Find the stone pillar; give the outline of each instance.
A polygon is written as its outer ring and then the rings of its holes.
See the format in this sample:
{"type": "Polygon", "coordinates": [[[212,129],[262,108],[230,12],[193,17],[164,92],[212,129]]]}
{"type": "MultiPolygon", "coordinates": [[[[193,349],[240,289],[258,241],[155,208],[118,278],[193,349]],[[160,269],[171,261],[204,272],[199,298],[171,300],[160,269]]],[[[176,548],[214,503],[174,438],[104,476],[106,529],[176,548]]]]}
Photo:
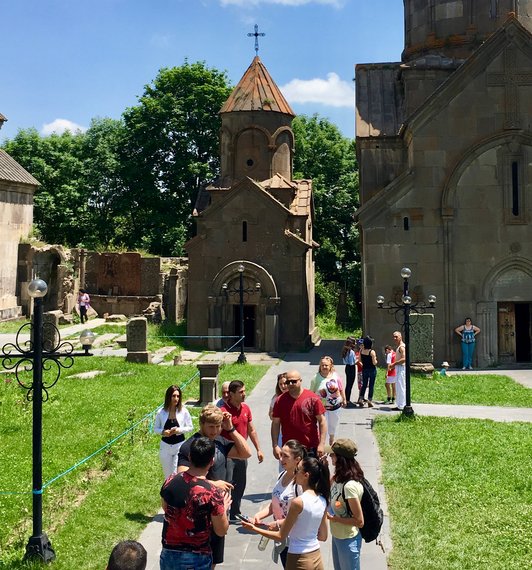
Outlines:
{"type": "MultiPolygon", "coordinates": [[[[208,299],[208,349],[212,351],[222,350],[222,338],[211,338],[214,337],[220,337],[223,331],[222,324],[222,307],[224,298],[221,296],[209,296],[208,299]]],[[[228,339],[233,343],[235,339],[228,339]]]]}
{"type": "Polygon", "coordinates": [[[59,333],[58,331],[59,319],[63,312],[58,310],[56,311],[50,311],[43,314],[43,350],[50,351],[54,349],[59,344],[59,333]]]}
{"type": "Polygon", "coordinates": [[[144,317],[134,317],[129,320],[126,327],[127,343],[127,352],[126,361],[138,363],[150,363],[151,357],[147,349],[147,319],[144,317]]]}
{"type": "Polygon", "coordinates": [[[200,373],[200,403],[202,406],[215,401],[218,399],[218,392],[217,387],[218,381],[219,363],[208,362],[210,363],[198,363],[197,366],[200,373]]]}
{"type": "Polygon", "coordinates": [[[476,338],[476,354],[474,354],[474,362],[477,361],[479,367],[484,368],[497,363],[498,357],[498,323],[497,302],[491,301],[487,302],[477,302],[476,323],[473,315],[473,323],[479,327],[481,332],[476,338]]]}

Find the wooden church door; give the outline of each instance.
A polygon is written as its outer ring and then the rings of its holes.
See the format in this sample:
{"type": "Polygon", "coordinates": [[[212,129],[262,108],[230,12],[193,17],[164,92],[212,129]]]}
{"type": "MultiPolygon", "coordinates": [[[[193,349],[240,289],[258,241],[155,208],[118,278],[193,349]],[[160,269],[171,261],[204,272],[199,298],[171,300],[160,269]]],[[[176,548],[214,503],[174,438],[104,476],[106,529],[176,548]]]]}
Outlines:
{"type": "Polygon", "coordinates": [[[514,303],[508,302],[498,302],[498,357],[499,363],[512,363],[516,361],[516,357],[515,352],[516,348],[515,325],[515,308],[514,303]]]}

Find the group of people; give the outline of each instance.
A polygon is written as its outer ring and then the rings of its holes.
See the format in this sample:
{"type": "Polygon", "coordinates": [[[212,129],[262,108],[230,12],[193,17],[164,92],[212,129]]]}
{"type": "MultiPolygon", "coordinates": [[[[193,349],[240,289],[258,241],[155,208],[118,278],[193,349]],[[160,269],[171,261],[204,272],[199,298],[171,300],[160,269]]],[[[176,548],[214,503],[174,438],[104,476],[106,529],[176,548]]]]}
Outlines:
{"type": "Polygon", "coordinates": [[[258,462],[262,463],[264,456],[246,398],[244,382],[237,380],[222,385],[222,396],[218,402],[205,406],[200,413],[198,431],[184,441],[185,434],[193,429],[190,415],[183,403],[180,387],[172,385],[166,391],[164,404],[155,419],[154,432],[161,436],[160,457],[165,479],[160,492],[164,513],[160,566],[162,570],[191,569],[208,570],[223,562],[225,537],[230,523],[235,522],[274,541],[273,557],[289,570],[323,568],[319,543],[327,538],[328,526],[332,535],[334,568],[338,570],[360,569],[360,527],[364,525],[361,504],[363,472],[355,458],[357,450],[354,442],[335,438],[339,410],[348,403],[343,383],[335,370],[333,358],[324,356],[310,390],[304,387],[300,373],[296,369],[279,375],[270,408],[272,454],[279,461],[280,472],[272,493],[271,503],[248,519],[239,510],[246,483],[247,461],[251,455],[249,439],[255,448],[258,462]],[[330,476],[328,456],[336,469],[330,476]]]}
{"type": "MultiPolygon", "coordinates": [[[[358,399],[354,405],[361,407],[374,407],[373,399],[375,382],[376,381],[378,360],[376,352],[373,346],[373,339],[367,336],[359,341],[349,336],[342,350],[342,357],[345,368],[346,383],[345,398],[345,406],[351,405],[351,395],[354,384],[358,384],[359,392],[358,399]]],[[[395,331],[392,336],[395,345],[395,349],[390,345],[386,345],[385,349],[386,359],[386,385],[387,397],[386,404],[395,404],[394,410],[402,411],[406,404],[405,370],[406,356],[406,348],[400,331],[395,331]]]]}

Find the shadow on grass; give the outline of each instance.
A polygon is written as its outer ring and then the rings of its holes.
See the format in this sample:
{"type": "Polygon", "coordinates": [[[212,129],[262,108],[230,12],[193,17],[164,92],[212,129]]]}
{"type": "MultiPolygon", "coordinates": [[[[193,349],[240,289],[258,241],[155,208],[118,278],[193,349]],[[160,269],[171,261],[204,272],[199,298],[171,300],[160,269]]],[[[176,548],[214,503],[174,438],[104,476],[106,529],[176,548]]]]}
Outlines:
{"type": "Polygon", "coordinates": [[[151,517],[139,512],[134,513],[130,513],[126,512],[124,515],[127,519],[132,521],[141,523],[146,525],[153,521],[162,523],[164,519],[163,514],[159,513],[152,517],[151,517]]]}

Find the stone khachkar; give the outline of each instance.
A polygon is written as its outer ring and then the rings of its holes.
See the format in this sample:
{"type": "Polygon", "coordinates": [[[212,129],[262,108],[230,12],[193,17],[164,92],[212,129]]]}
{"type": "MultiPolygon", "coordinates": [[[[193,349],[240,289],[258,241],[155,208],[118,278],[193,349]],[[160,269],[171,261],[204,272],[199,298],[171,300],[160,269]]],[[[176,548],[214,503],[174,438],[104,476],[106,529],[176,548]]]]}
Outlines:
{"type": "Polygon", "coordinates": [[[138,363],[148,363],[152,360],[150,354],[147,350],[147,319],[144,317],[134,317],[129,320],[126,327],[127,343],[127,352],[126,361],[138,363]]]}
{"type": "Polygon", "coordinates": [[[43,314],[43,349],[46,351],[51,351],[56,347],[59,341],[59,334],[58,329],[60,316],[62,315],[62,311],[50,311],[43,314]]]}
{"type": "Polygon", "coordinates": [[[423,372],[432,372],[434,369],[433,363],[434,355],[434,315],[429,313],[425,314],[419,314],[411,313],[410,320],[410,355],[411,369],[423,372]]]}
{"type": "Polygon", "coordinates": [[[200,404],[203,406],[209,403],[216,401],[218,397],[217,383],[218,379],[219,363],[208,362],[210,363],[198,363],[197,366],[200,373],[200,404]]]}

